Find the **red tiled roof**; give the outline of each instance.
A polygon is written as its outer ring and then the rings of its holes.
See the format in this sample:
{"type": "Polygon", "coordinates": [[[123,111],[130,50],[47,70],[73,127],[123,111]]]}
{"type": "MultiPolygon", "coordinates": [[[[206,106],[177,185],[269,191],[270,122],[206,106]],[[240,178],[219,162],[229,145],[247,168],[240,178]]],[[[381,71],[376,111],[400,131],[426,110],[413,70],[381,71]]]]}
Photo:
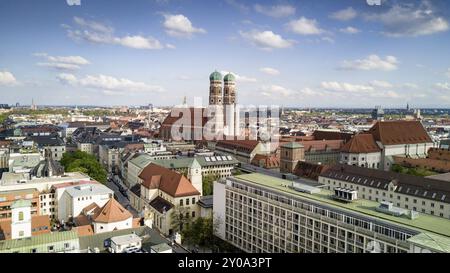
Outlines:
{"type": "Polygon", "coordinates": [[[203,108],[199,108],[189,107],[189,108],[173,108],[171,112],[164,120],[161,125],[161,127],[166,126],[170,126],[183,117],[183,111],[187,111],[185,110],[188,109],[189,112],[190,110],[190,125],[192,126],[196,125],[194,122],[194,118],[197,118],[194,114],[195,112],[195,115],[200,115],[202,116],[201,120],[202,122],[201,126],[204,126],[208,120],[208,117],[205,117],[203,113],[207,109],[203,108]],[[177,116],[176,112],[180,113],[177,116]]]}
{"type": "Polygon", "coordinates": [[[315,140],[344,140],[344,142],[346,142],[352,138],[353,134],[349,133],[334,131],[327,131],[317,130],[315,131],[314,131],[312,135],[313,135],[315,140]]]}
{"type": "Polygon", "coordinates": [[[128,219],[132,217],[132,214],[113,198],[111,198],[103,207],[94,214],[92,218],[94,222],[109,223],[123,221],[128,219]]]}
{"type": "Polygon", "coordinates": [[[274,168],[279,168],[280,166],[280,161],[279,157],[275,154],[268,155],[256,154],[253,158],[251,162],[252,165],[259,166],[269,169],[274,168]]]}
{"type": "MultiPolygon", "coordinates": [[[[334,150],[340,150],[343,145],[344,141],[342,140],[314,140],[310,141],[299,141],[295,143],[303,144],[305,152],[308,152],[313,150],[317,151],[334,150]]],[[[289,143],[290,142],[281,142],[280,141],[279,146],[289,143]]]]}
{"type": "Polygon", "coordinates": [[[92,225],[88,224],[88,225],[79,226],[75,227],[74,228],[80,237],[82,236],[86,236],[93,235],[94,233],[94,231],[92,225]]]}
{"type": "MultiPolygon", "coordinates": [[[[32,215],[31,218],[32,232],[32,236],[41,234],[50,233],[50,219],[48,215],[32,215]]],[[[9,218],[10,219],[0,221],[0,233],[3,233],[3,236],[5,240],[11,239],[11,219],[9,218]]]]}
{"type": "Polygon", "coordinates": [[[398,121],[380,121],[375,124],[369,131],[373,136],[376,141],[379,141],[385,145],[407,144],[424,143],[428,143],[432,142],[430,137],[420,122],[421,121],[405,121],[402,120],[398,121]]]}
{"type": "Polygon", "coordinates": [[[221,140],[217,142],[216,147],[221,147],[229,149],[234,149],[246,151],[250,152],[254,150],[259,143],[259,141],[255,140],[221,140]]]}
{"type": "Polygon", "coordinates": [[[301,161],[299,162],[298,162],[294,170],[294,174],[300,177],[303,177],[315,180],[317,181],[320,174],[324,173],[324,172],[330,168],[328,165],[321,165],[308,162],[301,161]]]}
{"type": "Polygon", "coordinates": [[[139,176],[143,181],[142,186],[143,186],[149,189],[159,189],[170,195],[174,197],[178,197],[194,195],[198,195],[200,194],[192,184],[186,177],[181,174],[158,165],[151,163],[143,169],[139,176]]]}
{"type": "Polygon", "coordinates": [[[356,135],[343,146],[341,150],[342,152],[351,153],[370,153],[379,152],[381,151],[371,134],[360,134],[356,135]]]}

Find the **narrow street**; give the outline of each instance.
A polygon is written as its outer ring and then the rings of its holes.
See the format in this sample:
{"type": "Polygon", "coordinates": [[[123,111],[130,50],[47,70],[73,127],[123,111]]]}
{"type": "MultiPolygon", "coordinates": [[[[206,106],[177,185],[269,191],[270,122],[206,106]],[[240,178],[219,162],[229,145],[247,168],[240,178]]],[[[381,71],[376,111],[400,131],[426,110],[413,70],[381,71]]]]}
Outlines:
{"type": "MultiPolygon", "coordinates": [[[[108,180],[106,184],[106,186],[114,191],[114,195],[117,197],[117,201],[125,208],[130,211],[133,215],[133,217],[138,217],[138,213],[135,209],[130,206],[130,202],[128,198],[121,192],[120,191],[118,185],[108,178],[108,180]]],[[[124,186],[122,182],[121,184],[123,188],[126,188],[125,185],[124,186]]]]}

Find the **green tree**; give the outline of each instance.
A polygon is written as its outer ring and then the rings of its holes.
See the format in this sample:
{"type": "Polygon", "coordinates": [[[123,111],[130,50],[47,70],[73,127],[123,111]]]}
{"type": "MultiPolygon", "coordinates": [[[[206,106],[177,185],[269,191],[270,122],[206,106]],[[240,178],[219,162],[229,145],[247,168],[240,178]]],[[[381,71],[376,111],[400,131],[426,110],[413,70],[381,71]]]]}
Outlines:
{"type": "Polygon", "coordinates": [[[60,162],[64,167],[66,172],[80,172],[84,173],[88,175],[92,178],[102,183],[106,183],[107,179],[107,172],[94,156],[81,151],[76,151],[74,152],[68,152],[64,153],[62,158],[60,162]]]}
{"type": "Polygon", "coordinates": [[[202,179],[202,185],[203,195],[205,196],[214,194],[213,193],[213,182],[217,180],[219,176],[215,175],[204,175],[202,179]]]}
{"type": "Polygon", "coordinates": [[[189,207],[175,206],[172,210],[170,217],[171,217],[171,227],[174,232],[182,232],[188,226],[191,221],[191,217],[189,207]]]}

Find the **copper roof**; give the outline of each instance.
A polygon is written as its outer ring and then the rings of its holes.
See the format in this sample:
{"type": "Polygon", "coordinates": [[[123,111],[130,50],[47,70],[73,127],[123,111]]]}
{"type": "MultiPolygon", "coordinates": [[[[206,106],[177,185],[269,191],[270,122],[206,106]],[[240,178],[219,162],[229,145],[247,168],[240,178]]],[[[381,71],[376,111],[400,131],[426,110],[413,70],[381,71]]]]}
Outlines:
{"type": "Polygon", "coordinates": [[[379,141],[385,145],[428,143],[433,142],[421,123],[418,121],[405,121],[401,120],[399,121],[380,121],[375,124],[369,131],[373,136],[376,141],[379,141]]]}
{"type": "Polygon", "coordinates": [[[132,217],[131,213],[127,210],[119,203],[113,198],[111,198],[98,212],[94,214],[92,218],[94,222],[108,223],[115,222],[123,221],[128,219],[132,217]]]}
{"type": "Polygon", "coordinates": [[[143,186],[149,189],[159,189],[170,195],[174,197],[178,197],[194,195],[198,195],[200,194],[192,184],[186,177],[181,174],[158,165],[151,163],[145,167],[139,175],[139,176],[143,181],[142,186],[143,186]]]}
{"type": "Polygon", "coordinates": [[[370,153],[379,152],[381,151],[377,144],[376,143],[373,136],[370,134],[359,134],[357,135],[356,135],[342,147],[341,151],[343,152],[350,153],[370,153]]]}

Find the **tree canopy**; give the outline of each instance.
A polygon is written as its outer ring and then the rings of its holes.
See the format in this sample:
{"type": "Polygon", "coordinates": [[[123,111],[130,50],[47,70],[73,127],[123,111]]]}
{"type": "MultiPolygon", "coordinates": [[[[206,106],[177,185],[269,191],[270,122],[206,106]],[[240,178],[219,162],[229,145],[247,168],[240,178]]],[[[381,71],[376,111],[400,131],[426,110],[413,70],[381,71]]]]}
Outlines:
{"type": "Polygon", "coordinates": [[[60,162],[64,167],[66,172],[80,172],[84,173],[88,175],[92,178],[102,183],[106,183],[107,179],[107,172],[94,156],[82,151],[76,151],[74,152],[68,152],[64,153],[62,158],[60,162]]]}

